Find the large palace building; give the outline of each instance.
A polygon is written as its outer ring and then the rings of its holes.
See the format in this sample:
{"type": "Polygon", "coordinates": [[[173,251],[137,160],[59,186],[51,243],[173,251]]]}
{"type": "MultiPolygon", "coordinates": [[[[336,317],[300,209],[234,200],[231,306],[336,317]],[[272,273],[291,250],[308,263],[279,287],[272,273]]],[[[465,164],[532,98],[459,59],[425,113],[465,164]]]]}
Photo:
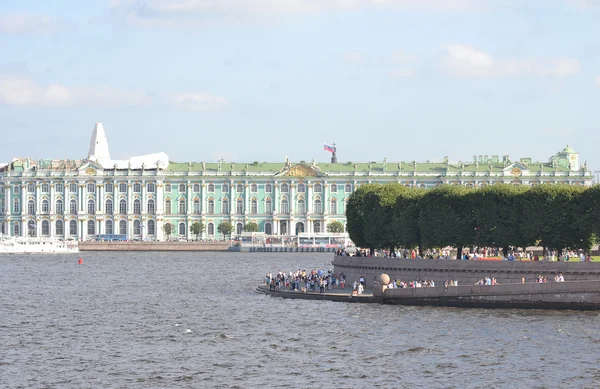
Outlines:
{"type": "Polygon", "coordinates": [[[131,239],[165,239],[164,224],[172,224],[172,237],[194,238],[189,227],[196,221],[203,221],[205,228],[201,238],[220,238],[217,225],[228,220],[234,227],[234,233],[240,234],[246,223],[255,222],[260,232],[269,235],[289,235],[325,232],[328,224],[336,220],[345,225],[346,201],[355,188],[364,183],[398,182],[407,186],[430,188],[442,184],[449,184],[479,187],[500,182],[527,185],[562,183],[589,186],[593,178],[585,163],[580,164],[578,153],[568,146],[545,162],[533,162],[529,157],[513,161],[507,156],[476,156],[467,163],[452,163],[446,158],[441,162],[338,162],[333,148],[332,163],[296,162],[269,163],[256,161],[247,163],[219,162],[172,163],[166,154],[160,153],[123,160],[111,160],[103,125],[98,123],[94,129],[87,158],[80,160],[34,160],[18,158],[0,168],[0,232],[5,235],[18,236],[58,237],[68,239],[91,239],[100,234],[122,234],[131,239]]]}

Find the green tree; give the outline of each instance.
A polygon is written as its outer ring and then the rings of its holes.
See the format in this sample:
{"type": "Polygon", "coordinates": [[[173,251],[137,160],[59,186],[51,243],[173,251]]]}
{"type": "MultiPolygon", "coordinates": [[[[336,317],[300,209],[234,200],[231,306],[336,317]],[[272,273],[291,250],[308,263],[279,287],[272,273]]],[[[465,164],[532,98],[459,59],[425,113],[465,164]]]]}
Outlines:
{"type": "Polygon", "coordinates": [[[369,244],[368,248],[388,249],[393,252],[397,242],[396,235],[393,226],[393,211],[397,198],[407,190],[405,187],[397,183],[391,183],[387,184],[373,184],[365,195],[363,204],[364,224],[364,236],[369,244]]]}
{"type": "Polygon", "coordinates": [[[349,197],[346,210],[347,228],[350,239],[359,247],[368,248],[369,244],[364,235],[364,198],[369,189],[374,184],[366,184],[358,187],[349,197]]]}
{"type": "Polygon", "coordinates": [[[163,226],[163,230],[168,239],[169,239],[173,231],[173,226],[172,224],[167,222],[163,226]]]}
{"type": "Polygon", "coordinates": [[[426,191],[419,202],[419,218],[418,222],[424,248],[443,247],[449,245],[457,248],[457,259],[460,258],[464,246],[472,244],[476,238],[476,226],[473,215],[473,207],[469,196],[470,190],[464,187],[452,185],[443,185],[426,191]]]}
{"type": "Polygon", "coordinates": [[[234,227],[233,226],[229,221],[223,221],[219,224],[218,228],[218,232],[225,237],[226,236],[231,236],[231,234],[233,230],[234,227]]]}
{"type": "Polygon", "coordinates": [[[202,233],[204,232],[205,228],[204,223],[201,221],[195,221],[190,227],[190,232],[196,236],[196,240],[198,240],[198,236],[202,233]]]}
{"type": "Polygon", "coordinates": [[[570,185],[539,185],[530,189],[523,197],[523,217],[525,221],[521,226],[521,233],[534,244],[559,251],[559,257],[564,249],[581,249],[589,251],[591,247],[594,229],[593,224],[585,222],[589,219],[588,213],[590,209],[589,199],[584,188],[570,185]]]}
{"type": "Polygon", "coordinates": [[[415,188],[410,188],[402,193],[396,200],[394,205],[392,225],[395,237],[394,239],[398,247],[411,248],[418,246],[420,255],[423,255],[423,248],[421,235],[418,223],[419,215],[419,202],[421,198],[425,193],[425,189],[415,188]]]}
{"type": "Polygon", "coordinates": [[[258,224],[255,222],[249,222],[245,224],[243,228],[245,232],[258,232],[258,224]]]}
{"type": "Polygon", "coordinates": [[[341,222],[337,221],[331,221],[327,226],[327,231],[331,233],[340,233],[344,232],[344,226],[341,222]]]}
{"type": "Polygon", "coordinates": [[[504,184],[495,184],[471,192],[470,196],[473,208],[473,216],[475,220],[475,244],[480,246],[501,247],[506,256],[509,246],[526,247],[529,243],[520,232],[520,224],[524,221],[522,217],[523,195],[528,189],[527,187],[504,184]]]}

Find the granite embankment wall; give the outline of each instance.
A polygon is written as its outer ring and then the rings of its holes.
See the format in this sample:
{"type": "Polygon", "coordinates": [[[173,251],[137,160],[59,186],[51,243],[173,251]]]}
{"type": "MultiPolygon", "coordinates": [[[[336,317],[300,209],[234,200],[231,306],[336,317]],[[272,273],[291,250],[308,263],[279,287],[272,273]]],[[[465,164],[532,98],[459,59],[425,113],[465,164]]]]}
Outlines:
{"type": "Polygon", "coordinates": [[[79,242],[79,251],[227,251],[228,247],[228,242],[146,242],[128,241],[100,242],[91,241],[87,242],[79,242]]]}
{"type": "Polygon", "coordinates": [[[386,304],[446,306],[463,307],[498,308],[573,309],[600,309],[600,280],[584,281],[535,283],[480,286],[434,287],[374,290],[374,301],[386,304]]]}
{"type": "Polygon", "coordinates": [[[483,277],[495,277],[499,284],[517,284],[521,283],[521,277],[525,277],[526,282],[533,282],[538,275],[547,276],[549,281],[557,274],[561,272],[567,281],[600,280],[600,263],[592,262],[550,262],[542,261],[538,262],[530,261],[476,261],[454,260],[416,260],[392,258],[376,258],[335,256],[332,263],[336,273],[345,273],[348,285],[363,276],[367,283],[367,287],[371,287],[376,276],[384,273],[389,275],[392,280],[397,279],[404,281],[421,280],[434,280],[439,286],[446,280],[457,280],[459,285],[473,285],[483,277]]]}

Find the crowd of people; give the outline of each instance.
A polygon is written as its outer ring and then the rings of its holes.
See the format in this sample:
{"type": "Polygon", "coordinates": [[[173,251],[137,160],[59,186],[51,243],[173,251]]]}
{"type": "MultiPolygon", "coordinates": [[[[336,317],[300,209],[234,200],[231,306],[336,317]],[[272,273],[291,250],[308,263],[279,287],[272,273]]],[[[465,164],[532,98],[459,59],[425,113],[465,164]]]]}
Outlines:
{"type": "MultiPolygon", "coordinates": [[[[502,259],[509,261],[568,261],[573,260],[583,262],[591,262],[592,258],[590,254],[574,251],[566,251],[561,255],[555,250],[547,250],[545,255],[539,255],[532,251],[509,251],[506,255],[499,248],[475,247],[471,250],[463,250],[459,259],[466,260],[502,259]]],[[[449,260],[456,258],[456,251],[450,247],[439,249],[426,249],[421,256],[418,251],[414,249],[398,249],[393,251],[387,250],[372,250],[360,248],[345,249],[341,248],[336,251],[336,256],[377,257],[385,258],[422,259],[449,260]]]]}
{"type": "Polygon", "coordinates": [[[299,270],[287,272],[279,270],[274,276],[271,272],[266,272],[265,282],[270,290],[276,290],[297,291],[306,292],[308,291],[315,292],[318,288],[320,293],[325,293],[325,291],[337,288],[345,289],[346,278],[344,273],[336,274],[330,269],[326,272],[321,269],[314,269],[309,271],[297,269],[299,270]]]}

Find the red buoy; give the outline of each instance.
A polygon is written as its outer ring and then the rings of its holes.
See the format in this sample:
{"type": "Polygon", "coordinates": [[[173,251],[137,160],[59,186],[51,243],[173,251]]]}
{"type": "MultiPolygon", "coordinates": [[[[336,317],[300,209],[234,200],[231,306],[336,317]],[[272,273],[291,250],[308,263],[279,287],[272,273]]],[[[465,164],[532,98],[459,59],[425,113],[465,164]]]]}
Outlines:
{"type": "Polygon", "coordinates": [[[83,262],[82,258],[79,259],[79,264],[81,265],[83,262]]]}

